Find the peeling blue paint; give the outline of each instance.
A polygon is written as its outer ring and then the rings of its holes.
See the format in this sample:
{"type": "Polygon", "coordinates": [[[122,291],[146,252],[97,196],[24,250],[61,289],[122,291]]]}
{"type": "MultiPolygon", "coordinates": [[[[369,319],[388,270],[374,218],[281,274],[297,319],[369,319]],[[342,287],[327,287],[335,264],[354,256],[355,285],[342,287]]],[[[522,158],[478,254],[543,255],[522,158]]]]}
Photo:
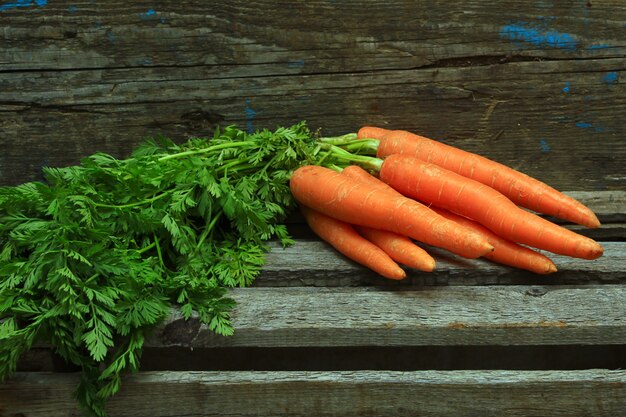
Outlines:
{"type": "Polygon", "coordinates": [[[591,45],[586,48],[588,50],[599,50],[612,48],[614,46],[607,44],[598,44],[594,45],[591,45]]]}
{"type": "Polygon", "coordinates": [[[158,20],[159,23],[164,24],[168,21],[163,17],[159,16],[159,13],[153,9],[150,9],[145,12],[139,13],[141,20],[158,20]]]}
{"type": "Polygon", "coordinates": [[[517,22],[519,23],[510,24],[503,26],[500,30],[500,36],[505,39],[515,42],[520,42],[541,47],[549,47],[570,50],[574,50],[578,47],[578,42],[573,34],[549,30],[545,30],[532,27],[530,23],[526,22],[517,22]]]}
{"type": "Polygon", "coordinates": [[[606,127],[594,125],[593,123],[582,121],[578,121],[580,122],[576,122],[575,126],[579,128],[586,129],[594,130],[596,132],[604,132],[608,129],[604,128],[606,127]]]}
{"type": "Polygon", "coordinates": [[[590,120],[593,116],[586,112],[584,112],[577,116],[563,115],[553,116],[549,118],[568,127],[574,126],[581,129],[586,129],[597,133],[601,133],[614,132],[616,128],[610,127],[612,126],[601,125],[597,123],[592,120],[590,120]]]}
{"type": "Polygon", "coordinates": [[[78,9],[76,5],[72,5],[68,6],[68,9],[67,9],[69,13],[75,13],[79,10],[78,9]]]}
{"type": "Polygon", "coordinates": [[[35,5],[39,7],[47,6],[48,0],[17,0],[9,3],[0,4],[0,11],[3,11],[15,8],[22,7],[29,7],[35,5]]]}
{"type": "Polygon", "coordinates": [[[251,99],[247,98],[245,100],[245,116],[247,123],[247,129],[248,133],[252,133],[254,132],[253,121],[257,113],[250,107],[251,103],[251,99]]]}
{"type": "Polygon", "coordinates": [[[565,86],[563,88],[563,92],[568,93],[570,92],[570,82],[565,82],[565,86]]]}
{"type": "Polygon", "coordinates": [[[149,9],[147,12],[141,13],[139,14],[141,18],[141,19],[145,20],[151,18],[151,17],[156,15],[157,12],[153,9],[149,9]]]}
{"type": "Polygon", "coordinates": [[[610,85],[616,82],[619,78],[619,72],[615,71],[605,74],[602,78],[605,83],[610,85]]]}
{"type": "Polygon", "coordinates": [[[545,138],[541,138],[540,141],[540,146],[541,152],[550,152],[551,150],[551,148],[549,144],[545,138]]]}

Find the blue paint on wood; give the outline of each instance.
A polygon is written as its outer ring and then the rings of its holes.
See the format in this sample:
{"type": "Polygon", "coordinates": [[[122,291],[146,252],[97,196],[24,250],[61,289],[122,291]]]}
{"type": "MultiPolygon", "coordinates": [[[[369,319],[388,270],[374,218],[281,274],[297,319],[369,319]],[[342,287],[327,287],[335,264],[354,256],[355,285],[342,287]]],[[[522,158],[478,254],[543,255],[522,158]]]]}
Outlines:
{"type": "Polygon", "coordinates": [[[619,78],[619,72],[615,71],[607,73],[603,76],[603,80],[606,84],[610,85],[616,83],[619,78]]]}
{"type": "Polygon", "coordinates": [[[518,22],[503,26],[500,30],[500,36],[505,39],[515,42],[520,42],[524,44],[528,44],[540,47],[548,47],[569,50],[575,50],[578,45],[578,41],[574,35],[546,29],[535,28],[529,22],[518,22]]]}
{"type": "Polygon", "coordinates": [[[551,150],[551,148],[549,144],[545,138],[541,138],[540,141],[540,146],[541,152],[545,152],[544,153],[552,151],[551,150]]]}
{"type": "Polygon", "coordinates": [[[69,13],[76,13],[78,10],[77,6],[73,5],[70,5],[67,10],[68,10],[69,13]]]}
{"type": "Polygon", "coordinates": [[[563,92],[568,93],[570,92],[570,86],[571,88],[570,82],[565,82],[565,86],[563,88],[563,92]]]}
{"type": "Polygon", "coordinates": [[[593,50],[591,51],[597,50],[608,49],[613,47],[613,45],[607,44],[597,44],[595,45],[591,45],[586,48],[588,50],[593,50]]]}
{"type": "Polygon", "coordinates": [[[48,1],[46,0],[16,0],[11,2],[0,4],[0,11],[3,11],[15,8],[24,7],[30,7],[35,5],[41,7],[47,5],[48,1]]]}
{"type": "Polygon", "coordinates": [[[254,132],[253,121],[257,113],[251,108],[251,101],[248,97],[245,100],[246,107],[245,108],[245,116],[247,123],[247,129],[248,133],[252,133],[254,132]]]}
{"type": "Polygon", "coordinates": [[[139,14],[142,20],[146,20],[149,19],[157,14],[157,13],[154,9],[150,9],[146,12],[144,12],[139,14]]]}
{"type": "Polygon", "coordinates": [[[579,121],[577,122],[576,122],[575,126],[579,128],[592,130],[599,133],[607,131],[606,127],[595,125],[592,123],[584,121],[579,121]]]}
{"type": "Polygon", "coordinates": [[[592,117],[586,112],[584,112],[579,116],[574,116],[564,115],[554,116],[549,119],[565,125],[569,127],[574,126],[581,129],[584,129],[598,133],[610,132],[614,132],[616,130],[612,127],[598,124],[592,120],[588,120],[592,117]],[[587,120],[583,119],[579,119],[578,117],[587,118],[587,120]]]}

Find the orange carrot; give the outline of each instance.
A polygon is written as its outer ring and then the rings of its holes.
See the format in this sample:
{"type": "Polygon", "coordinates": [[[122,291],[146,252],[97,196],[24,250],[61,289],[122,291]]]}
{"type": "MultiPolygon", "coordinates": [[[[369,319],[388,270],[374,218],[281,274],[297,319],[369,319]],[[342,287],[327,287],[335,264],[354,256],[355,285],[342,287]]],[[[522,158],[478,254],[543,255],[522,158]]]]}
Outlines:
{"type": "Polygon", "coordinates": [[[357,138],[362,139],[382,139],[390,130],[378,127],[372,126],[363,126],[358,130],[357,134],[357,138]]]}
{"type": "Polygon", "coordinates": [[[377,273],[389,279],[399,280],[406,277],[406,272],[382,249],[362,236],[349,224],[325,215],[305,206],[301,206],[300,208],[309,226],[319,237],[327,242],[340,252],[350,259],[367,267],[377,273]]]}
{"type": "MultiPolygon", "coordinates": [[[[494,247],[494,251],[483,256],[491,261],[527,270],[540,274],[545,274],[556,272],[557,268],[549,258],[529,248],[522,246],[498,236],[493,232],[480,224],[472,220],[443,209],[432,206],[430,208],[439,214],[464,226],[484,236],[487,241],[494,247]]],[[[342,174],[370,182],[372,185],[388,191],[398,193],[398,192],[387,184],[381,181],[360,167],[355,165],[350,165],[343,169],[342,174]]]]}
{"type": "Polygon", "coordinates": [[[446,249],[465,257],[474,258],[481,256],[494,249],[482,237],[437,214],[423,205],[411,199],[385,191],[378,190],[372,186],[327,168],[316,166],[304,166],[295,170],[290,181],[290,188],[293,195],[299,203],[342,221],[356,225],[391,231],[431,245],[446,249]]]}
{"type": "Polygon", "coordinates": [[[395,261],[403,265],[423,271],[428,272],[433,271],[435,267],[435,260],[424,250],[407,237],[393,232],[361,226],[355,226],[356,231],[365,238],[380,248],[386,253],[395,261]]]}
{"type": "Polygon", "coordinates": [[[489,159],[404,130],[387,130],[368,126],[360,129],[356,137],[377,139],[381,140],[376,153],[380,159],[392,154],[399,153],[412,156],[437,165],[490,186],[505,195],[516,204],[531,210],[560,218],[592,228],[600,227],[600,223],[595,214],[587,207],[578,201],[564,194],[536,179],[504,165],[489,159]]]}
{"type": "Polygon", "coordinates": [[[524,269],[539,274],[549,274],[557,271],[555,264],[546,256],[527,247],[516,244],[499,236],[490,230],[478,223],[472,220],[443,209],[431,207],[434,211],[441,215],[483,235],[494,248],[494,251],[483,256],[492,261],[517,268],[524,269]]]}
{"type": "MultiPolygon", "coordinates": [[[[357,226],[356,230],[366,238],[374,243],[381,248],[395,260],[401,264],[420,270],[429,272],[435,269],[435,260],[424,250],[407,237],[399,234],[383,230],[370,228],[362,226],[357,226]]],[[[398,192],[357,165],[349,165],[342,170],[342,174],[367,183],[378,189],[391,192],[397,195],[401,195],[398,192]]]]}
{"type": "Polygon", "coordinates": [[[388,191],[396,194],[397,195],[402,195],[396,190],[367,171],[361,167],[357,165],[347,165],[341,172],[342,174],[358,180],[363,181],[369,184],[377,189],[384,191],[388,191]]]}
{"type": "Polygon", "coordinates": [[[406,155],[394,154],[387,157],[382,164],[379,174],[381,179],[402,194],[465,216],[480,223],[502,237],[515,242],[567,256],[588,259],[594,259],[602,255],[603,249],[599,244],[591,239],[561,227],[528,211],[521,209],[505,196],[491,187],[438,166],[406,155]]]}

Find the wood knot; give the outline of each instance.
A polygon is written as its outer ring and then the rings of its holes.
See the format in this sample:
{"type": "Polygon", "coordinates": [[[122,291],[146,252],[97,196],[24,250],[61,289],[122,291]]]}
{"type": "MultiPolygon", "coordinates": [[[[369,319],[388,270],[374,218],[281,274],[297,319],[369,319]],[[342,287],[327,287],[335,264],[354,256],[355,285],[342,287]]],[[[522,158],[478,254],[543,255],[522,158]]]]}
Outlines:
{"type": "Polygon", "coordinates": [[[540,297],[546,294],[548,291],[547,289],[540,287],[531,287],[526,291],[526,295],[532,296],[535,297],[540,297]]]}
{"type": "Polygon", "coordinates": [[[162,338],[166,344],[189,346],[197,336],[201,326],[201,322],[198,318],[192,317],[187,320],[181,318],[173,321],[166,325],[162,333],[162,338]]]}
{"type": "Polygon", "coordinates": [[[203,110],[197,109],[185,113],[180,116],[182,122],[190,128],[194,130],[207,130],[211,128],[215,125],[220,123],[224,121],[224,116],[220,114],[214,112],[203,110]]]}

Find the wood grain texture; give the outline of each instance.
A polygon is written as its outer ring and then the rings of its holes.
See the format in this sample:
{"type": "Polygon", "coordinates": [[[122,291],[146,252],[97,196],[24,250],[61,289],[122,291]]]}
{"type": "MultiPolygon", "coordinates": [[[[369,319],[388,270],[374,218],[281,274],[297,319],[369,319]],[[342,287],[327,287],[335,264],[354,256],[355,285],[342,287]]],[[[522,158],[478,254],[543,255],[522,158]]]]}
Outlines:
{"type": "Polygon", "coordinates": [[[237,303],[232,316],[235,333],[232,337],[222,337],[210,332],[195,319],[185,321],[176,311],[150,338],[147,344],[152,347],[180,346],[195,347],[221,347],[254,346],[258,347],[415,346],[486,345],[554,345],[623,344],[626,339],[626,287],[607,285],[579,287],[505,286],[427,288],[419,290],[392,291],[381,288],[252,288],[232,290],[232,297],[237,303]]]}
{"type": "Polygon", "coordinates": [[[626,222],[626,191],[622,190],[617,190],[613,191],[571,191],[573,192],[564,191],[565,194],[579,201],[590,208],[602,221],[608,228],[610,223],[617,222],[626,222]]]}
{"type": "Polygon", "coordinates": [[[284,248],[278,244],[271,245],[272,251],[266,255],[266,265],[254,285],[258,287],[309,286],[330,287],[374,285],[387,287],[459,285],[478,285],[511,284],[540,285],[577,284],[581,285],[598,284],[617,284],[626,282],[626,242],[602,242],[606,254],[596,260],[590,261],[548,254],[554,261],[559,271],[548,276],[534,274],[521,270],[493,263],[484,259],[471,260],[459,257],[441,249],[422,245],[434,258],[437,264],[433,272],[427,273],[407,268],[407,279],[400,281],[386,280],[342,255],[325,242],[313,238],[308,240],[300,239],[292,246],[284,248]]]}
{"type": "MultiPolygon", "coordinates": [[[[400,284],[382,280],[341,256],[319,240],[299,238],[295,246],[283,250],[273,245],[266,267],[253,288],[233,290],[235,335],[229,338],[217,337],[194,320],[183,321],[176,310],[148,341],[149,347],[170,354],[178,349],[268,349],[413,348],[488,347],[623,346],[626,339],[626,233],[626,156],[625,127],[626,9],[621,0],[554,2],[505,0],[492,5],[476,0],[437,2],[429,0],[276,2],[267,0],[130,2],[119,0],[69,0],[18,2],[0,1],[0,185],[39,179],[41,167],[70,165],[98,150],[123,158],[144,137],[163,133],[180,142],[191,136],[208,136],[217,125],[235,124],[247,131],[304,121],[328,135],[351,132],[366,124],[410,130],[505,163],[576,196],[597,212],[605,226],[595,231],[566,226],[603,241],[607,254],[595,262],[554,257],[560,271],[551,277],[540,277],[481,261],[459,259],[432,248],[439,267],[433,274],[412,273],[400,284]]],[[[108,404],[111,416],[399,416],[410,415],[437,416],[616,416],[626,410],[625,371],[588,369],[577,371],[396,371],[143,372],[124,380],[123,391],[108,404]]],[[[0,417],[66,417],[79,415],[72,394],[78,380],[73,373],[19,372],[0,386],[0,417]]],[[[22,365],[22,370],[56,369],[55,360],[38,348],[22,365]]]]}
{"type": "MultiPolygon", "coordinates": [[[[123,383],[121,392],[109,403],[107,410],[111,417],[125,417],[268,416],[324,416],[328,417],[373,416],[495,416],[502,417],[543,416],[548,417],[619,416],[626,408],[626,372],[622,370],[538,371],[428,371],[406,372],[364,370],[344,372],[144,372],[131,376],[123,383]]],[[[7,417],[72,417],[78,414],[72,395],[77,379],[73,374],[23,373],[15,375],[7,384],[0,385],[0,415],[7,417]]]]}
{"type": "Polygon", "coordinates": [[[329,134],[352,132],[365,123],[409,129],[509,164],[564,190],[623,190],[626,183],[623,167],[626,163],[623,120],[626,96],[622,80],[626,44],[623,28],[626,10],[620,1],[559,3],[504,1],[492,6],[475,0],[447,3],[422,1],[360,2],[312,1],[286,5],[271,1],[203,3],[167,0],[156,5],[115,0],[107,1],[54,1],[50,3],[1,9],[0,88],[0,183],[13,184],[38,177],[41,166],[71,165],[90,152],[101,151],[124,157],[143,137],[165,132],[179,142],[192,135],[205,135],[218,124],[236,124],[245,129],[270,128],[303,120],[329,134]]]}

